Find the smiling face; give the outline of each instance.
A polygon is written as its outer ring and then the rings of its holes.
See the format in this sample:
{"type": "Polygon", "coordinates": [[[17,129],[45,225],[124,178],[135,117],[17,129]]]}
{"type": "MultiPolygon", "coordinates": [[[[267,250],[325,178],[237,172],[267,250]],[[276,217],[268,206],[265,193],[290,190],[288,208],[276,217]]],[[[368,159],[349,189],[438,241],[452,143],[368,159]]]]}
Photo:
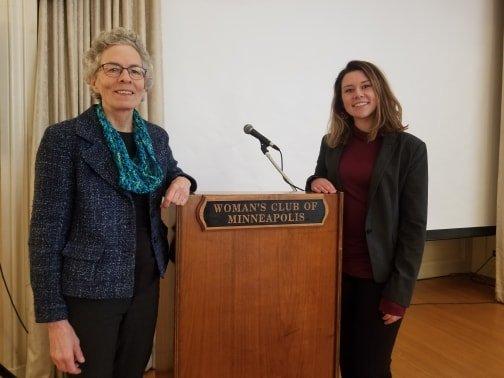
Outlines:
{"type": "MultiPolygon", "coordinates": [[[[99,69],[96,73],[91,83],[93,90],[100,95],[103,107],[107,114],[118,114],[126,112],[132,112],[134,108],[138,106],[146,92],[145,89],[145,79],[136,80],[132,80],[127,70],[123,69],[119,77],[111,77],[106,75],[103,69],[99,69]]],[[[143,67],[142,60],[136,49],[128,45],[113,45],[102,52],[100,64],[113,63],[117,64],[123,67],[130,67],[134,66],[143,67]]]]}
{"type": "Polygon", "coordinates": [[[354,122],[357,127],[368,129],[372,124],[377,106],[378,100],[376,93],[370,81],[363,71],[357,70],[346,73],[343,78],[341,88],[342,100],[345,111],[354,119],[354,122]]]}

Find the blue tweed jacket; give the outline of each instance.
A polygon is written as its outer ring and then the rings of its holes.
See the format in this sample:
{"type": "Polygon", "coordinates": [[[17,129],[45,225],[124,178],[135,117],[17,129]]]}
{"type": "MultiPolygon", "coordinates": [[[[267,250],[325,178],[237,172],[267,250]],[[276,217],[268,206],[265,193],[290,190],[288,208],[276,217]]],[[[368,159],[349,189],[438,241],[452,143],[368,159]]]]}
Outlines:
{"type": "MultiPolygon", "coordinates": [[[[93,299],[128,298],[133,296],[136,241],[135,211],[132,195],[118,186],[118,172],[107,144],[93,106],[76,118],[48,127],[39,146],[35,168],[35,188],[29,242],[31,279],[35,303],[36,322],[49,322],[68,318],[64,295],[93,299]]],[[[158,126],[147,123],[147,127],[159,163],[165,173],[164,183],[150,195],[151,243],[160,274],[163,275],[168,261],[169,247],[166,237],[166,228],[161,220],[160,207],[161,199],[172,180],[182,175],[191,179],[191,191],[196,191],[196,182],[178,167],[169,146],[167,132],[158,126]]]]}

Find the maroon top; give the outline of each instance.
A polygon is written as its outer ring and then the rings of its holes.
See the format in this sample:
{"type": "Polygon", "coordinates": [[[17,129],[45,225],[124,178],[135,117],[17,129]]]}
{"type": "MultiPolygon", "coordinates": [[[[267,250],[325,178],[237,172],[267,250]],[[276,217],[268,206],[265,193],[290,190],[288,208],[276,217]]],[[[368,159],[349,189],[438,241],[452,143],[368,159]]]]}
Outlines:
{"type": "MultiPolygon", "coordinates": [[[[344,190],[343,235],[343,264],[342,269],[344,273],[354,277],[373,279],[373,274],[366,237],[365,226],[367,211],[367,200],[373,168],[382,144],[382,137],[378,136],[374,141],[368,142],[367,138],[368,134],[355,127],[341,156],[339,170],[344,190]]],[[[400,316],[404,316],[405,308],[395,303],[383,298],[380,304],[380,312],[400,316]]]]}

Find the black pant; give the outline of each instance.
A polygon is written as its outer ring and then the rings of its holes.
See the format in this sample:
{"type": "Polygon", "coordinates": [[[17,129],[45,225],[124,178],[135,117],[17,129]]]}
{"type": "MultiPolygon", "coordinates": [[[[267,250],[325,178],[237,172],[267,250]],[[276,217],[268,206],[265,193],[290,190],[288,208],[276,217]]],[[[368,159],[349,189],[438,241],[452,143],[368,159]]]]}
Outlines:
{"type": "Polygon", "coordinates": [[[342,286],[341,318],[340,329],[340,370],[343,378],[383,378],[392,376],[390,370],[391,356],[397,334],[400,326],[401,320],[389,325],[385,325],[379,310],[379,306],[382,295],[384,284],[378,284],[369,279],[362,279],[343,275],[342,286]]]}
{"type": "Polygon", "coordinates": [[[97,300],[69,297],[65,297],[69,312],[69,321],[78,336],[85,361],[80,367],[82,371],[79,377],[106,378],[141,378],[151,353],[157,315],[159,295],[159,279],[130,299],[117,299],[97,300]]]}

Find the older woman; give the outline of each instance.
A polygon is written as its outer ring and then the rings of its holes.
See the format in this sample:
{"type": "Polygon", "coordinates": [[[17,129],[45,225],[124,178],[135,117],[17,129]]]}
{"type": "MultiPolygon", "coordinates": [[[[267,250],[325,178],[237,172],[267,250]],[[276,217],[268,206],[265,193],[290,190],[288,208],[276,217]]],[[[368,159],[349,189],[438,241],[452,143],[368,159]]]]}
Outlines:
{"type": "Polygon", "coordinates": [[[380,70],[373,63],[362,61],[351,61],[339,74],[335,82],[329,133],[323,137],[314,175],[307,180],[306,189],[320,193],[334,193],[337,189],[345,192],[344,200],[342,270],[342,307],[340,343],[340,364],[342,377],[390,377],[391,354],[402,318],[410,302],[421,262],[425,239],[427,215],[427,152],[425,143],[405,131],[401,118],[401,107],[380,70]]]}
{"type": "Polygon", "coordinates": [[[34,293],[36,320],[48,325],[51,357],[59,370],[88,377],[141,377],[151,350],[158,305],[159,277],[163,275],[168,261],[169,246],[166,239],[166,229],[161,220],[161,207],[185,204],[190,191],[196,190],[196,182],[178,167],[169,146],[167,133],[161,128],[145,121],[135,109],[145,97],[152,81],[150,58],[139,37],[128,29],[118,28],[100,34],[93,42],[85,57],[86,80],[99,103],[90,108],[76,118],[48,127],[43,137],[37,154],[35,188],[30,236],[31,279],[34,293]]]}

